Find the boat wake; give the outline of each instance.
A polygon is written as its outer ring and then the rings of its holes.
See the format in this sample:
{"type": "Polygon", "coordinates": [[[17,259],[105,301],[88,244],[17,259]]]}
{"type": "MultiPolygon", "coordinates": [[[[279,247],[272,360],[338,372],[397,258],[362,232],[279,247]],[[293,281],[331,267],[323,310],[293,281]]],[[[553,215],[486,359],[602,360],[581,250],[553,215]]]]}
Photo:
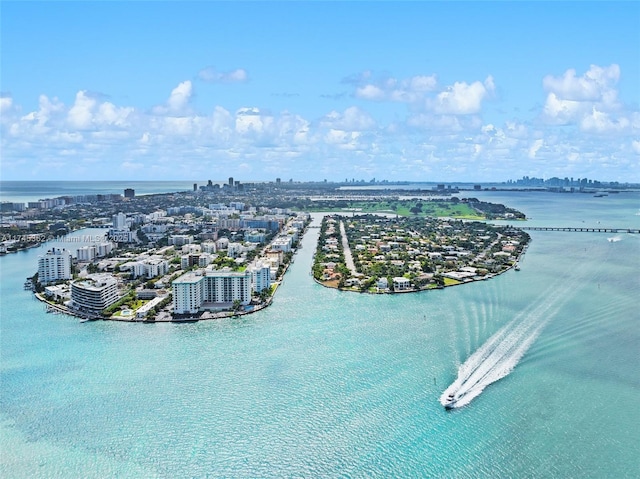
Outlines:
{"type": "Polygon", "coordinates": [[[548,295],[544,295],[545,300],[531,309],[520,313],[509,323],[492,336],[459,367],[457,379],[441,394],[440,401],[446,409],[453,409],[467,405],[489,385],[506,376],[512,371],[529,348],[537,338],[552,316],[558,312],[567,295],[566,287],[553,290],[551,288],[548,295]]]}

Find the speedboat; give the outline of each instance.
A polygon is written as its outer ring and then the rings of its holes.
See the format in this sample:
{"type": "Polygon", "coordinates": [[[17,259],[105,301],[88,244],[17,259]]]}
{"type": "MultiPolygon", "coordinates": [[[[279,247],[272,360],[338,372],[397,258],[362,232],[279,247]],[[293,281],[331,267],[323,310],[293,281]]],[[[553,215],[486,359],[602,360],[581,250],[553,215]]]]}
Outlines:
{"type": "Polygon", "coordinates": [[[455,393],[450,393],[445,400],[444,405],[445,409],[452,409],[456,407],[455,405],[457,400],[454,394],[455,393]]]}

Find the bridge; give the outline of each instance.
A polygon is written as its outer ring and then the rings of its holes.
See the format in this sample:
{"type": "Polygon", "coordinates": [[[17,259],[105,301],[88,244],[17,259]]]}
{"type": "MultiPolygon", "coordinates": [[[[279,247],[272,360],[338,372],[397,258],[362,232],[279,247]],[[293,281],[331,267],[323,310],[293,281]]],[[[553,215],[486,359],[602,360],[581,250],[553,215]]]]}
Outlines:
{"type": "Polygon", "coordinates": [[[518,226],[518,228],[522,230],[543,231],[556,231],[573,232],[618,233],[640,234],[640,229],[620,228],[609,228],[601,227],[603,228],[585,227],[545,227],[523,226],[518,226]]]}

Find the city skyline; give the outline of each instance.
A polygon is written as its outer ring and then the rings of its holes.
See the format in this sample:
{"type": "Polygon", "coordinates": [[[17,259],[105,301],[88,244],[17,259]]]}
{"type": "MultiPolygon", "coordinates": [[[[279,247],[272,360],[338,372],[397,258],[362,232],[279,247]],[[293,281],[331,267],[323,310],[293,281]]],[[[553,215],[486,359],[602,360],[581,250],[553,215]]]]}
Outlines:
{"type": "Polygon", "coordinates": [[[393,2],[238,2],[2,2],[1,175],[3,180],[184,180],[228,175],[265,182],[277,177],[302,181],[385,178],[391,181],[503,181],[522,177],[597,178],[605,181],[640,182],[640,6],[633,2],[393,2]]]}

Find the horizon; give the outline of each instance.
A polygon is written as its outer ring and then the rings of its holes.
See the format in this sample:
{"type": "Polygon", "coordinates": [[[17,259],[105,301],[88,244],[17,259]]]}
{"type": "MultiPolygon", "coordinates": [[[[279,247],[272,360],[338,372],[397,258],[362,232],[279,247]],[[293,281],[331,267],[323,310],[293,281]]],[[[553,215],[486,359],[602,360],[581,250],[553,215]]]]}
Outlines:
{"type": "Polygon", "coordinates": [[[384,179],[391,182],[444,183],[502,183],[523,178],[589,178],[604,182],[640,184],[640,4],[633,2],[579,2],[490,2],[84,2],[2,2],[2,89],[0,93],[1,181],[190,181],[189,176],[208,178],[223,170],[227,176],[300,182],[384,179]]]}

